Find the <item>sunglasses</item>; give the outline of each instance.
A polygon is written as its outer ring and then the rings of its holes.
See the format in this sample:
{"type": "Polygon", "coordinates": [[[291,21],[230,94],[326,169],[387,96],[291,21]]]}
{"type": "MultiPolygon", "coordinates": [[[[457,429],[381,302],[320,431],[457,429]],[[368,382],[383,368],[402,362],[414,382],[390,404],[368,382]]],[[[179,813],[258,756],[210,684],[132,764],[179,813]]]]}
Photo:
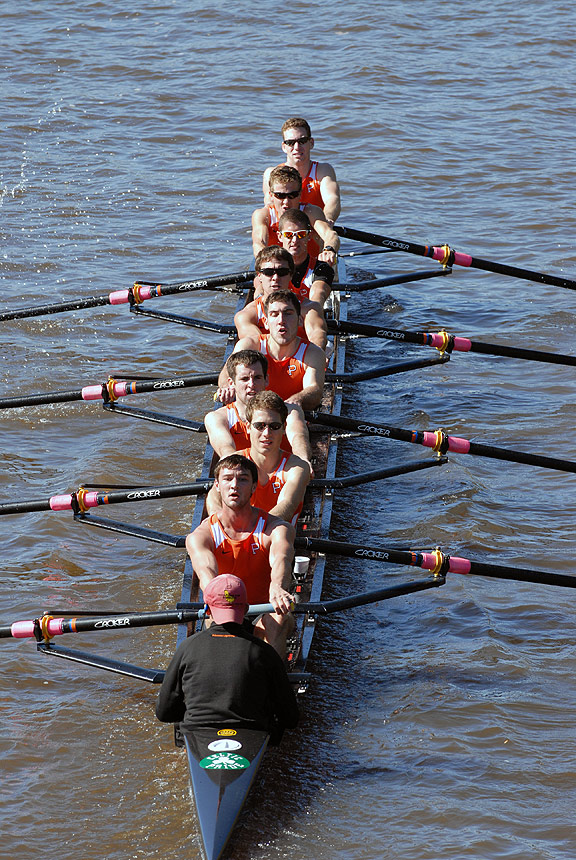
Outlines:
{"type": "Polygon", "coordinates": [[[288,192],[278,192],[272,191],[273,196],[279,200],[288,199],[295,199],[301,194],[301,190],[296,191],[288,192]]]}
{"type": "Polygon", "coordinates": [[[295,238],[299,239],[303,239],[307,237],[311,231],[307,229],[295,231],[283,231],[280,235],[286,239],[291,240],[295,238]]]}
{"type": "Polygon", "coordinates": [[[255,430],[259,432],[263,432],[267,428],[272,431],[276,431],[280,430],[283,426],[283,422],[266,422],[259,421],[253,422],[251,426],[255,428],[255,430]]]}
{"type": "Polygon", "coordinates": [[[283,277],[291,273],[289,267],[279,267],[277,268],[260,268],[259,273],[264,275],[268,278],[272,278],[275,274],[279,277],[283,277]]]}
{"type": "Polygon", "coordinates": [[[282,142],[291,148],[292,148],[297,144],[303,145],[311,140],[311,136],[305,136],[300,138],[292,139],[286,139],[282,142]]]}

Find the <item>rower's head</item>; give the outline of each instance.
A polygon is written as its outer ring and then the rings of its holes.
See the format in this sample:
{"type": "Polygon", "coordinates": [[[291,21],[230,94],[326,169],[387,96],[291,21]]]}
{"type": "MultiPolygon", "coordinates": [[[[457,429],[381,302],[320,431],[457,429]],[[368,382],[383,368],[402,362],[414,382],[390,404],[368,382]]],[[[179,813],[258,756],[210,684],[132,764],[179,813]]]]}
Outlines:
{"type": "Polygon", "coordinates": [[[282,244],[282,248],[289,252],[296,262],[301,262],[307,254],[307,246],[312,227],[307,214],[299,209],[289,209],[283,213],[279,220],[278,227],[278,237],[282,244]]]}
{"type": "Polygon", "coordinates": [[[236,511],[250,504],[250,500],[258,482],[258,471],[256,465],[249,459],[239,454],[232,454],[219,460],[214,469],[215,488],[220,494],[223,506],[236,511]]]}
{"type": "Polygon", "coordinates": [[[314,141],[309,124],[305,119],[298,117],[292,117],[284,122],[281,130],[282,134],[282,148],[286,156],[288,164],[296,164],[301,161],[306,162],[310,159],[310,152],[314,145],[314,141]]]}
{"type": "Polygon", "coordinates": [[[281,165],[274,168],[270,173],[269,180],[270,198],[278,216],[288,209],[299,208],[302,189],[302,180],[298,170],[293,167],[286,165],[281,165]]]}
{"type": "Polygon", "coordinates": [[[246,408],[246,418],[249,423],[249,428],[251,447],[262,453],[279,450],[285,429],[288,412],[287,406],[280,396],[272,391],[268,390],[259,393],[251,399],[246,408]]]}
{"type": "Polygon", "coordinates": [[[285,346],[293,342],[297,336],[298,327],[301,322],[301,305],[296,295],[288,290],[279,290],[269,294],[264,303],[264,311],[270,336],[279,346],[285,346]]]}
{"type": "Polygon", "coordinates": [[[203,592],[204,601],[209,607],[211,616],[216,624],[224,624],[228,622],[242,623],[248,606],[246,587],[240,578],[231,574],[222,574],[215,577],[208,583],[203,592]]]}
{"type": "Polygon", "coordinates": [[[245,349],[231,354],[226,363],[229,384],[235,388],[236,400],[245,405],[257,393],[265,390],[268,384],[268,362],[266,356],[255,350],[245,349]]]}
{"type": "Polygon", "coordinates": [[[257,280],[265,297],[274,290],[289,288],[291,277],[294,271],[294,260],[289,252],[279,246],[271,245],[262,249],[256,257],[255,262],[255,269],[257,273],[257,280]]]}

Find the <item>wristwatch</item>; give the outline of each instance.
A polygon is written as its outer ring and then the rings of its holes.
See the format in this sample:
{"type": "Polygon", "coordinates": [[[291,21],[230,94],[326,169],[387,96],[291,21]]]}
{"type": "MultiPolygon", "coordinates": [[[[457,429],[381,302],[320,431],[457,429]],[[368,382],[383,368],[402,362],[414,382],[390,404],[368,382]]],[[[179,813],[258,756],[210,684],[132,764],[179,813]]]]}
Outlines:
{"type": "Polygon", "coordinates": [[[333,253],[337,253],[336,252],[333,246],[329,245],[325,245],[327,246],[324,246],[323,251],[332,251],[333,253]]]}

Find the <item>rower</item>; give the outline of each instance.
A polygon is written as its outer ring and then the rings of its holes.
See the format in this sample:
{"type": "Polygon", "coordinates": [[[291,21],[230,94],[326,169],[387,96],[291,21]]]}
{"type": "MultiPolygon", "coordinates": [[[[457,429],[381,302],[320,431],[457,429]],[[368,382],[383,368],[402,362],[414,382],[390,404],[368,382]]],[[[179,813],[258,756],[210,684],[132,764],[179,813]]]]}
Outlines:
{"type": "MultiPolygon", "coordinates": [[[[281,448],[281,444],[285,429],[288,409],[283,400],[274,391],[262,391],[251,398],[246,406],[246,415],[249,431],[249,446],[238,452],[257,465],[258,473],[257,486],[252,496],[251,504],[295,525],[298,515],[302,508],[305,491],[310,478],[310,463],[281,448]]],[[[206,507],[209,515],[220,509],[222,501],[215,486],[209,492],[206,499],[206,507]]]]}
{"type": "MultiPolygon", "coordinates": [[[[334,169],[329,163],[322,163],[311,160],[311,152],[315,143],[309,124],[305,119],[294,117],[285,121],[282,127],[282,149],[286,157],[286,164],[297,169],[302,180],[302,203],[309,204],[322,208],[331,227],[341,212],[340,190],[334,169]]],[[[269,176],[272,168],[266,168],[263,179],[263,188],[265,204],[269,202],[269,176]]]]}
{"type": "MultiPolygon", "coordinates": [[[[321,304],[309,300],[307,296],[301,298],[292,283],[291,277],[294,271],[294,260],[288,251],[276,246],[267,246],[256,256],[255,269],[258,274],[255,280],[256,298],[235,315],[234,320],[239,338],[251,337],[255,339],[269,332],[264,312],[264,301],[274,290],[290,289],[300,298],[303,326],[299,327],[298,336],[314,344],[325,351],[327,340],[327,327],[321,304]]],[[[323,284],[313,285],[320,290],[323,284]]]]}
{"type": "MultiPolygon", "coordinates": [[[[219,458],[250,446],[249,425],[246,416],[246,407],[250,400],[258,393],[265,390],[268,384],[268,360],[261,352],[253,350],[241,350],[229,356],[225,366],[228,378],[226,388],[218,391],[218,398],[227,404],[220,408],[209,412],[204,419],[210,443],[219,458]]],[[[282,445],[287,446],[297,456],[310,463],[311,453],[309,434],[303,411],[298,404],[287,404],[287,415],[285,436],[282,445]]]]}
{"type": "Polygon", "coordinates": [[[254,627],[255,634],[269,642],[283,658],[286,651],[286,639],[295,627],[290,610],[294,597],[287,590],[290,584],[293,564],[295,531],[292,525],[267,512],[251,505],[251,497],[258,484],[258,468],[252,461],[237,453],[220,460],[216,465],[214,486],[221,499],[221,509],[206,518],[186,539],[186,547],[203,592],[214,576],[225,573],[238,575],[245,583],[249,604],[271,603],[276,611],[260,617],[254,627]]]}
{"type": "Polygon", "coordinates": [[[314,205],[301,203],[302,185],[301,176],[295,168],[283,165],[273,169],[269,175],[270,203],[254,211],[252,217],[252,233],[253,251],[255,256],[266,246],[280,243],[278,236],[278,220],[287,209],[300,209],[308,215],[313,231],[309,240],[310,253],[317,255],[323,249],[326,253],[326,261],[334,266],[340,242],[338,236],[329,224],[321,208],[314,205]]]}
{"type": "MultiPolygon", "coordinates": [[[[326,357],[324,352],[314,344],[303,341],[297,334],[301,316],[301,307],[298,298],[288,290],[277,290],[267,297],[264,303],[264,308],[269,334],[258,337],[244,337],[237,341],[234,352],[244,349],[252,349],[262,352],[268,359],[269,388],[279,394],[285,402],[298,404],[304,409],[316,409],[321,402],[325,375],[326,357]]],[[[218,384],[222,390],[227,384],[227,373],[224,367],[220,374],[218,384]]]]}
{"type": "Polygon", "coordinates": [[[297,209],[290,209],[283,213],[279,220],[278,227],[278,235],[283,248],[290,253],[294,262],[294,271],[291,277],[291,288],[302,302],[309,299],[318,304],[321,309],[329,296],[334,277],[334,267],[326,260],[330,255],[325,251],[321,252],[317,260],[308,253],[308,238],[312,231],[310,221],[305,212],[297,209]]]}
{"type": "Polygon", "coordinates": [[[177,649],[166,672],[156,704],[156,715],[162,722],[179,722],[184,731],[215,724],[220,727],[260,729],[271,733],[271,743],[278,744],[285,728],[295,728],[299,717],[297,702],[282,661],[272,647],[251,633],[243,623],[248,606],[246,587],[239,577],[224,573],[210,580],[203,591],[213,624],[200,632],[185,639],[177,649]]]}

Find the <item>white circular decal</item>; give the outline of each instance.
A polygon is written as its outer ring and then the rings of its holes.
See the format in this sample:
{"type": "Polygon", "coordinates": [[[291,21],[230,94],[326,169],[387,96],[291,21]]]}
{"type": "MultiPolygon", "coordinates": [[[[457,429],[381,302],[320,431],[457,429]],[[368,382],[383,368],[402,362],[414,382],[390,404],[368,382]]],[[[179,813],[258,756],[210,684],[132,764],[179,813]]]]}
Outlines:
{"type": "Polygon", "coordinates": [[[208,746],[209,749],[214,752],[219,752],[232,751],[236,750],[241,749],[242,745],[239,741],[231,739],[219,739],[211,742],[208,746]]]}

